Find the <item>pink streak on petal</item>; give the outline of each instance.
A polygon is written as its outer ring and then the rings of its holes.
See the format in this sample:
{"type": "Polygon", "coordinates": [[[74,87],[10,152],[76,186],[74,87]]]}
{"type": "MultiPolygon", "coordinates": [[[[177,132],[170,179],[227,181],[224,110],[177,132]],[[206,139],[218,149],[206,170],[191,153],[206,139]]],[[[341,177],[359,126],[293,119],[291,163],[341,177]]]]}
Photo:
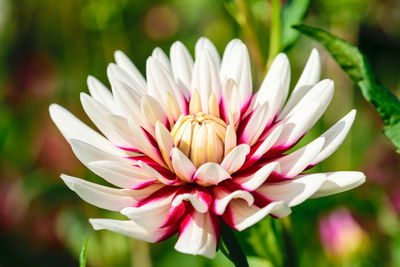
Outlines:
{"type": "Polygon", "coordinates": [[[130,188],[133,190],[138,190],[146,188],[151,185],[155,183],[157,181],[155,180],[148,180],[150,181],[146,181],[135,186],[136,187],[130,188]]]}
{"type": "Polygon", "coordinates": [[[178,189],[177,187],[171,186],[165,186],[154,192],[145,198],[137,202],[136,207],[139,207],[149,203],[155,201],[169,197],[171,195],[176,193],[178,189]]]}

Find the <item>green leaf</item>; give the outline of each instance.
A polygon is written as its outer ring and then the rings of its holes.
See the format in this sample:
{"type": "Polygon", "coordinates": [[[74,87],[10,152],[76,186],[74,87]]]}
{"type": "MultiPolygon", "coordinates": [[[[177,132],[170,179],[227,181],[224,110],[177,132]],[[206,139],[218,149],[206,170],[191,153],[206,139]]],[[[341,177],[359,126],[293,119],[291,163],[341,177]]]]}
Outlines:
{"type": "Polygon", "coordinates": [[[381,118],[385,126],[383,131],[386,136],[397,148],[397,152],[400,153],[400,100],[386,88],[378,82],[374,75],[366,57],[360,51],[356,46],[340,38],[320,29],[304,25],[295,25],[293,28],[306,35],[320,42],[329,52],[336,61],[352,80],[360,89],[365,99],[370,102],[377,111],[381,118]]]}
{"type": "Polygon", "coordinates": [[[311,0],[292,0],[287,2],[283,8],[281,17],[282,23],[281,21],[282,27],[282,33],[281,46],[282,50],[287,51],[293,44],[297,39],[299,35],[299,32],[291,28],[293,27],[291,26],[301,23],[307,12],[310,5],[311,0]]]}
{"type": "Polygon", "coordinates": [[[79,259],[79,266],[81,267],[85,267],[86,265],[86,259],[88,239],[87,237],[82,248],[79,259]]]}

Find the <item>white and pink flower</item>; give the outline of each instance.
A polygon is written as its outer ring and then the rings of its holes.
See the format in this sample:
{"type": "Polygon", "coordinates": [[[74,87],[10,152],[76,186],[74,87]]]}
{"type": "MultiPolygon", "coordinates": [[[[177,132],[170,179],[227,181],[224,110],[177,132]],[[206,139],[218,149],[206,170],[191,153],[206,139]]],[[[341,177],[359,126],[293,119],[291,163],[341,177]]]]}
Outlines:
{"type": "Polygon", "coordinates": [[[50,115],[82,163],[95,173],[118,188],[104,186],[66,175],[60,175],[64,182],[84,200],[98,207],[122,213],[129,220],[89,219],[95,230],[106,229],[149,242],[159,242],[179,232],[179,237],[175,247],[177,251],[214,258],[219,237],[221,218],[231,227],[240,231],[246,229],[268,215],[278,218],[291,214],[290,208],[308,199],[337,193],[354,188],[365,181],[364,173],[357,172],[340,172],[305,174],[301,173],[330,156],[344,140],[355,118],[355,110],[351,111],[313,142],[291,153],[285,153],[301,139],[323,114],[333,95],[334,83],[328,79],[320,81],[320,59],[317,50],[312,51],[304,70],[288,100],[290,73],[289,61],[285,54],[279,54],[272,64],[257,93],[253,94],[250,60],[247,48],[239,39],[229,42],[221,59],[214,45],[207,38],[201,38],[195,45],[195,61],[183,44],[177,41],[172,45],[169,57],[157,47],[147,61],[145,79],[130,60],[120,51],[115,52],[115,62],[108,66],[107,72],[112,92],[92,76],[88,78],[89,95],[81,92],[81,102],[86,113],[102,134],[91,129],[62,107],[54,104],[50,106],[50,115]]]}

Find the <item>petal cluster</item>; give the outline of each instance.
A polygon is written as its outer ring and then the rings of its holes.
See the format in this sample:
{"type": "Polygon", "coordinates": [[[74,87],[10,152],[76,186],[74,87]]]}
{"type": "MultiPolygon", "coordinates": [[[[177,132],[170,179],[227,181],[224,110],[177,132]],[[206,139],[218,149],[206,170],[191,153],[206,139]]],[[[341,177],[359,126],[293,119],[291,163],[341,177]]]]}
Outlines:
{"type": "Polygon", "coordinates": [[[214,258],[222,220],[231,227],[240,231],[249,227],[268,215],[278,218],[289,215],[292,207],[310,198],[325,196],[354,188],[365,181],[365,175],[359,172],[338,172],[306,174],[302,173],[330,156],[344,140],[355,118],[355,110],[351,111],[314,141],[291,153],[287,153],[321,117],[332,98],[335,83],[328,79],[320,81],[320,59],[317,50],[313,50],[300,77],[289,98],[290,64],[286,54],[278,54],[257,92],[253,94],[250,60],[247,48],[240,40],[233,40],[227,46],[221,59],[214,45],[207,38],[200,38],[196,44],[194,60],[183,43],[175,42],[170,49],[169,57],[157,47],[146,62],[146,79],[122,51],[115,52],[115,63],[109,65],[107,71],[111,91],[94,77],[89,76],[87,81],[90,95],[81,92],[81,100],[84,110],[101,134],[86,125],[65,109],[55,104],[50,106],[51,117],[71,146],[75,154],[85,166],[115,187],[104,186],[66,175],[61,176],[65,183],[83,199],[96,206],[123,214],[127,220],[89,219],[95,230],[105,229],[150,242],[158,242],[178,233],[179,237],[175,247],[180,252],[214,258]]]}

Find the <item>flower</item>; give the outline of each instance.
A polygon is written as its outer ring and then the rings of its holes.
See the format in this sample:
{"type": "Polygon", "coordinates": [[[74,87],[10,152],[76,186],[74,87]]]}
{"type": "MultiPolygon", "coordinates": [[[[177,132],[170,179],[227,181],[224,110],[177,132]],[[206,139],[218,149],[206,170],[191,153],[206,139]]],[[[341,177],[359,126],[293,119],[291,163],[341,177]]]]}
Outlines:
{"type": "Polygon", "coordinates": [[[365,232],[347,209],[341,208],[321,218],[319,225],[319,229],[321,241],[326,252],[333,257],[339,259],[344,259],[349,257],[357,252],[359,252],[361,247],[364,246],[367,239],[365,232]]]}
{"type": "Polygon", "coordinates": [[[86,113],[103,135],[91,129],[62,107],[54,104],[50,106],[50,116],[69,143],[77,157],[92,171],[120,189],[100,185],[62,174],[63,181],[84,200],[98,207],[122,213],[129,220],[89,219],[95,230],[106,229],[149,242],[158,242],[179,233],[175,249],[181,252],[213,258],[219,238],[221,218],[231,227],[240,231],[246,229],[268,215],[278,218],[289,215],[292,207],[311,197],[321,197],[354,188],[366,180],[361,172],[341,172],[302,174],[304,170],[312,167],[332,154],[342,142],[352,125],[355,115],[354,109],[314,141],[291,153],[283,154],[300,140],[322,115],[332,97],[334,85],[330,79],[318,82],[320,74],[320,59],[317,50],[313,49],[303,72],[288,101],[284,106],[289,90],[290,68],[287,56],[282,54],[277,55],[257,93],[253,94],[250,60],[247,48],[240,40],[232,40],[226,48],[222,60],[213,44],[207,38],[200,38],[195,47],[195,61],[182,43],[176,41],[171,47],[170,58],[157,47],[146,62],[146,81],[131,61],[120,50],[115,53],[116,64],[112,63],[106,69],[113,93],[92,76],[88,78],[89,95],[81,92],[81,102],[86,113]]]}

